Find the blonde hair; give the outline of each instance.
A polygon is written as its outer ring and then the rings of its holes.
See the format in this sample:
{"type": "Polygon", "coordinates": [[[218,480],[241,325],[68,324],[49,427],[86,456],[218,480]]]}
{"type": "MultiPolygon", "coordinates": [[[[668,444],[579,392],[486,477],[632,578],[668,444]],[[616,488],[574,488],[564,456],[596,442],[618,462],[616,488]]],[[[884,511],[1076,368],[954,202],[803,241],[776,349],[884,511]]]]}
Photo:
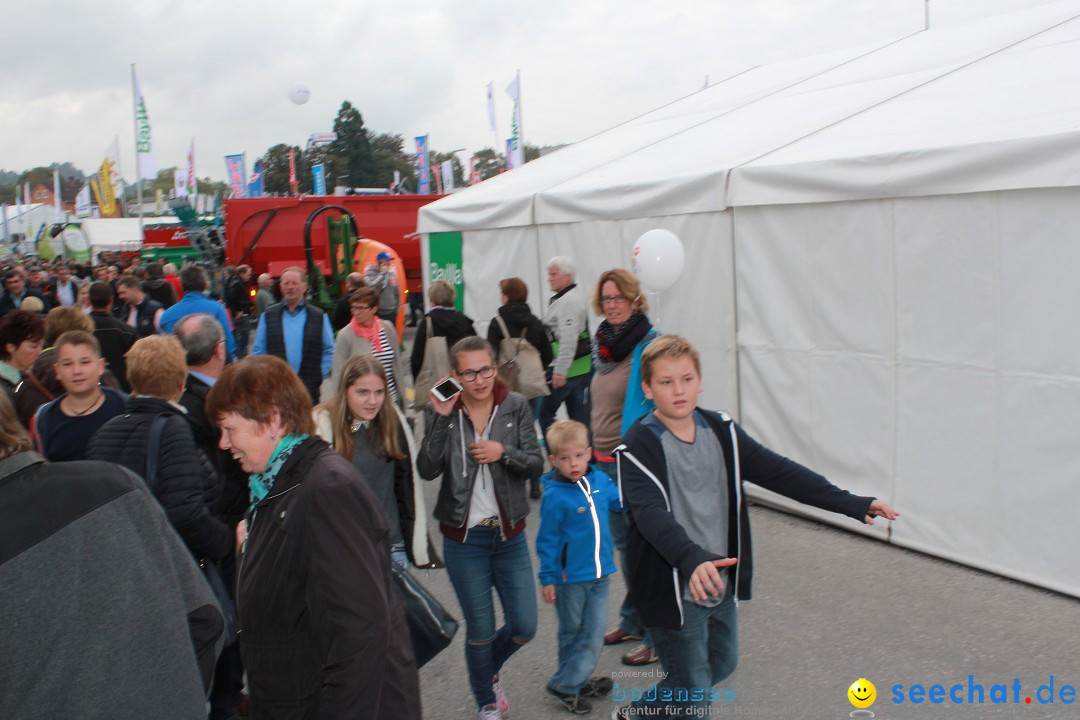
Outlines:
{"type": "Polygon", "coordinates": [[[448,281],[442,280],[436,280],[429,285],[428,292],[428,296],[430,300],[434,305],[444,307],[452,307],[456,299],[456,290],[448,281]]]}
{"type": "Polygon", "coordinates": [[[80,330],[91,334],[94,329],[94,324],[92,319],[76,306],[61,306],[50,310],[45,319],[44,340],[45,346],[53,346],[60,335],[71,330],[80,330]]]}
{"type": "Polygon", "coordinates": [[[333,398],[318,407],[328,411],[331,419],[334,449],[345,458],[351,461],[354,449],[352,426],[353,418],[347,403],[347,391],[357,380],[368,375],[375,375],[382,381],[386,394],[383,403],[368,429],[370,444],[375,455],[390,460],[399,460],[406,457],[399,444],[400,426],[396,412],[393,407],[385,370],[381,362],[369,354],[359,354],[350,358],[343,368],[341,378],[333,398]]]}
{"type": "Polygon", "coordinates": [[[152,335],[138,340],[125,355],[127,378],[134,394],[145,395],[171,401],[177,400],[184,391],[188,370],[185,351],[177,338],[171,335],[152,335]]]}
{"type": "Polygon", "coordinates": [[[553,456],[564,450],[569,446],[576,443],[583,448],[589,447],[589,435],[587,427],[583,424],[577,421],[566,419],[555,422],[547,431],[545,438],[549,454],[553,456]]]}
{"type": "Polygon", "coordinates": [[[34,313],[42,313],[44,310],[44,304],[42,300],[35,296],[27,296],[22,301],[20,305],[20,309],[34,313]]]}
{"type": "Polygon", "coordinates": [[[677,359],[685,357],[691,357],[699,377],[701,373],[700,354],[694,345],[686,339],[677,335],[661,335],[650,343],[642,353],[641,362],[641,373],[643,382],[647,384],[651,381],[654,363],[661,359],[677,359]]]}
{"type": "Polygon", "coordinates": [[[648,313],[648,302],[642,291],[640,284],[636,276],[629,271],[621,268],[615,268],[602,273],[595,286],[592,299],[592,307],[596,315],[604,315],[604,310],[600,300],[603,286],[606,282],[611,281],[617,286],[620,295],[631,302],[634,309],[643,313],[648,313]]]}

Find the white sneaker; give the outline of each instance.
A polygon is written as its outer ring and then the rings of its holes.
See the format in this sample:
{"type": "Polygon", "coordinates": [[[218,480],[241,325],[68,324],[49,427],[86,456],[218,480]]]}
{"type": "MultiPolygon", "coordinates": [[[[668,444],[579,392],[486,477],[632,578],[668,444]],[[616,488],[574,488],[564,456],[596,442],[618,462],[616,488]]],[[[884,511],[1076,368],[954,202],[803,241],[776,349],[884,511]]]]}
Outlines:
{"type": "Polygon", "coordinates": [[[501,685],[498,674],[493,677],[493,690],[496,697],[496,704],[497,708],[500,713],[508,713],[510,708],[508,699],[501,685]]]}
{"type": "Polygon", "coordinates": [[[502,715],[496,705],[492,704],[483,707],[478,711],[477,720],[502,720],[502,715]]]}

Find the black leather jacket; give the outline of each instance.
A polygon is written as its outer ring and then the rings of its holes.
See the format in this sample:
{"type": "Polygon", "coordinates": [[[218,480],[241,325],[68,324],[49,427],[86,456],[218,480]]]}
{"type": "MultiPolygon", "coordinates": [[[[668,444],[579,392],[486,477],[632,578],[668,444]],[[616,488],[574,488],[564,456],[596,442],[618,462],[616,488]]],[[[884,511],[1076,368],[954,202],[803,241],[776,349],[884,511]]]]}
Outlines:
{"type": "MultiPolygon", "coordinates": [[[[468,445],[477,438],[460,399],[450,416],[441,416],[430,407],[425,410],[425,436],[417,458],[417,468],[421,477],[429,481],[443,475],[434,515],[443,525],[443,533],[452,536],[455,529],[464,533],[474,484],[480,467],[468,454],[468,445]]],[[[496,384],[492,422],[489,438],[505,446],[505,455],[502,461],[489,465],[505,535],[509,537],[524,528],[524,521],[530,510],[527,494],[527,480],[543,471],[543,462],[528,401],[521,395],[496,384]]]]}

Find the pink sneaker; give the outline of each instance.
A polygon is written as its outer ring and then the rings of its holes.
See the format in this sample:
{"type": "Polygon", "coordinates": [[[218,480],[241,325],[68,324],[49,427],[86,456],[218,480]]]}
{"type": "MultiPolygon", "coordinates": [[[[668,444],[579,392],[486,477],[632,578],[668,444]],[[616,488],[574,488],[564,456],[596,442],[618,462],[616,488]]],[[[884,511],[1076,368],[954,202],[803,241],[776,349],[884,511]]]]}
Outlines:
{"type": "Polygon", "coordinates": [[[491,705],[488,705],[479,710],[477,716],[478,720],[502,720],[502,716],[495,704],[491,705]]]}
{"type": "Polygon", "coordinates": [[[510,708],[508,699],[501,685],[498,674],[493,679],[493,690],[496,697],[496,707],[500,713],[508,713],[510,708]]]}

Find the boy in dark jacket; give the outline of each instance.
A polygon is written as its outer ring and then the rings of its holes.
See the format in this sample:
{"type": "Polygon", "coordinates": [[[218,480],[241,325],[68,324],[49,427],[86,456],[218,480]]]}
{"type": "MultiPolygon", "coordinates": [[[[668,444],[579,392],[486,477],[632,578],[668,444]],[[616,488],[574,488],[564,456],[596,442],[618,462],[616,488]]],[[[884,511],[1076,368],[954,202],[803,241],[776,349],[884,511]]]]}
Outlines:
{"type": "Polygon", "coordinates": [[[656,408],[629,428],[617,452],[620,494],[631,515],[627,546],[629,594],[654,642],[666,676],[637,702],[615,709],[612,720],[679,713],[707,714],[710,703],[720,696],[715,686],[733,672],[738,660],[735,602],[750,599],[752,560],[748,512],[742,493],[743,478],[798,501],[873,524],[873,517],[898,518],[898,513],[881,500],[853,495],[832,485],[822,476],[763,447],[724,414],[697,409],[697,397],[701,390],[700,358],[693,345],[681,337],[665,334],[649,345],[642,357],[643,388],[656,408]]]}
{"type": "Polygon", "coordinates": [[[553,471],[543,477],[544,493],[541,508],[541,522],[536,541],[540,565],[539,578],[545,601],[556,605],[559,623],[559,665],[546,690],[574,714],[588,714],[592,709],[585,697],[603,697],[611,691],[613,681],[606,677],[589,677],[597,664],[603,644],[610,575],[615,571],[613,544],[608,525],[608,510],[621,511],[616,487],[605,473],[588,468],[593,453],[588,441],[588,429],[577,421],[561,420],[552,425],[546,436],[553,471]]]}

